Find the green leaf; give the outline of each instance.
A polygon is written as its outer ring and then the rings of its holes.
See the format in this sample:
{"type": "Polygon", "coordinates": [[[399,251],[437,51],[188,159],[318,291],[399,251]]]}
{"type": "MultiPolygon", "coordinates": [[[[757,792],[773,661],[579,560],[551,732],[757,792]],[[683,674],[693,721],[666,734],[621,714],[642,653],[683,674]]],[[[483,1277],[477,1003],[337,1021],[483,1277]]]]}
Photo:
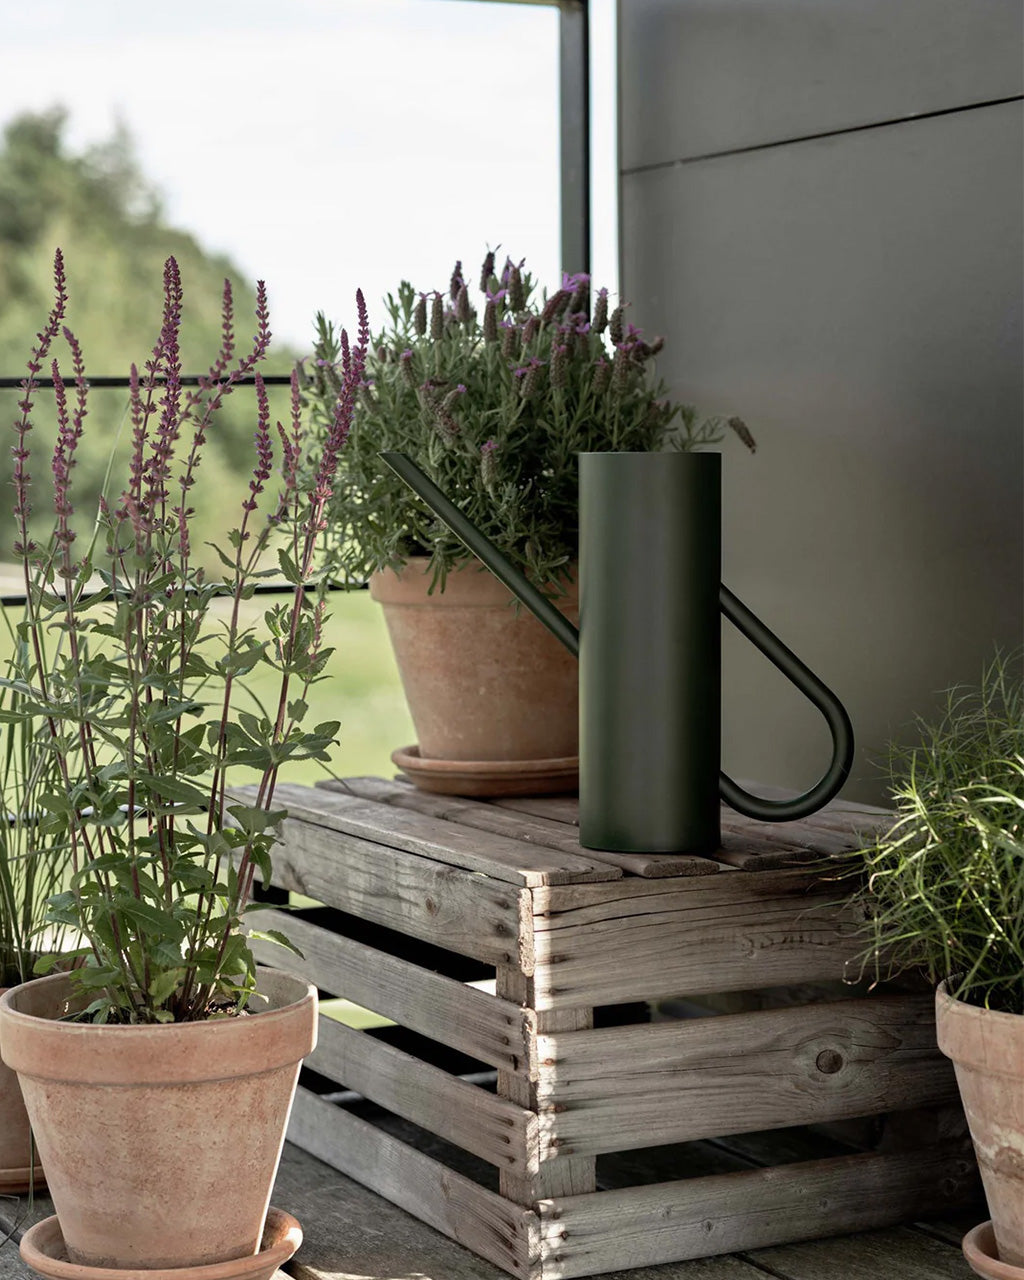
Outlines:
{"type": "Polygon", "coordinates": [[[248,936],[252,938],[272,942],[286,949],[300,958],[305,959],[304,955],[298,947],[288,939],[286,935],[277,930],[260,931],[251,930],[248,936]]]}

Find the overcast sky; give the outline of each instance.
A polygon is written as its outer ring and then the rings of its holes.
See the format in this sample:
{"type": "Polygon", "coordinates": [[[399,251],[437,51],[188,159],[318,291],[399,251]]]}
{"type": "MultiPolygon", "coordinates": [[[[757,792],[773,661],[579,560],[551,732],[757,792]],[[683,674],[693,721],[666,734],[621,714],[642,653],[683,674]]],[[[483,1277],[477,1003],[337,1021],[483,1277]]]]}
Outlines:
{"type": "MultiPolygon", "coordinates": [[[[274,331],[288,341],[307,347],[317,309],[350,325],[355,287],[362,286],[377,321],[380,296],[407,276],[421,289],[444,286],[455,257],[465,258],[473,275],[489,244],[525,258],[541,281],[558,283],[558,15],[545,6],[456,0],[177,0],[173,6],[140,0],[35,0],[30,4],[5,4],[0,70],[0,125],[24,110],[63,104],[70,112],[69,139],[76,147],[107,137],[120,118],[134,135],[143,170],[162,192],[169,220],[193,232],[206,247],[229,254],[250,279],[267,279],[274,331]]],[[[601,283],[615,284],[611,0],[594,0],[597,207],[595,269],[601,283]]]]}

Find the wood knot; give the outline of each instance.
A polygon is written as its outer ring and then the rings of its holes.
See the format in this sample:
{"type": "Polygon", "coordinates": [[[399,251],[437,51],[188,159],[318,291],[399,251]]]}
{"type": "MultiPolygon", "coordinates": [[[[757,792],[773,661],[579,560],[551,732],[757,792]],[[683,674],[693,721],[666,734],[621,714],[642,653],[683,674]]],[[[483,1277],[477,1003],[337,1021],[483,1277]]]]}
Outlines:
{"type": "Polygon", "coordinates": [[[818,1054],[815,1065],[822,1074],[834,1074],[841,1070],[844,1064],[843,1056],[837,1051],[833,1049],[827,1049],[818,1054]]]}

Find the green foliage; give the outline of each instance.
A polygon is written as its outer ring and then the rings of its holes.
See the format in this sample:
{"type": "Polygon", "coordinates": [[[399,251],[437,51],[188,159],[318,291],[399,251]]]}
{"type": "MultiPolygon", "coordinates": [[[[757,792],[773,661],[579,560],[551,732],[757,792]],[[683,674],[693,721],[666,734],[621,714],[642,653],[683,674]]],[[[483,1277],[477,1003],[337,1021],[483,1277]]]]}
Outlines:
{"type": "MultiPolygon", "coordinates": [[[[32,794],[42,836],[69,853],[68,887],[49,899],[48,922],[80,935],[75,981],[93,997],[84,1015],[100,1022],[191,1021],[244,1007],[255,987],[255,967],[248,940],[253,880],[270,876],[271,855],[285,811],[273,804],[279,769],[292,760],[324,761],[339,729],[337,722],[306,724],[311,688],[320,680],[330,651],[322,645],[327,600],[310,582],[333,465],[349,421],[341,411],[308,488],[299,483],[306,447],[295,386],[290,430],[277,426],[285,458],[280,492],[264,494],[274,469],[269,404],[258,371],[255,462],[236,494],[237,523],[217,553],[221,569],[210,576],[192,553],[193,484],[225,398],[263,359],[270,337],[264,295],[258,290],[256,335],[250,352],[236,357],[230,339],[231,298],[225,295],[222,345],[198,390],[180,386],[182,285],[174,258],[165,264],[163,324],[154,350],[130,396],[131,451],[99,519],[100,547],[80,545],[71,523],[74,467],[88,414],[88,385],[77,340],[66,324],[67,295],[60,251],[55,262],[56,302],[31,354],[15,437],[14,544],[25,575],[27,602],[1,688],[11,695],[0,718],[41,745],[50,786],[32,794]],[[76,380],[70,392],[58,377],[56,444],[49,462],[34,455],[35,375],[48,364],[63,332],[76,380]],[[266,610],[260,628],[247,623],[243,605],[251,596],[272,545],[282,546],[296,571],[289,599],[266,610]],[[28,520],[29,468],[53,475],[53,526],[44,544],[35,542],[28,520]],[[262,667],[276,676],[270,709],[240,710],[235,697],[245,676],[262,667]],[[241,770],[259,781],[252,803],[233,803],[229,789],[241,770]],[[217,631],[205,625],[216,601],[227,602],[228,618],[217,631]]],[[[349,405],[362,369],[362,345],[352,359],[349,405]]]]}
{"type": "MultiPolygon", "coordinates": [[[[160,279],[164,260],[173,253],[189,283],[188,310],[182,350],[183,372],[201,373],[205,354],[219,345],[221,300],[224,278],[240,279],[242,273],[225,258],[209,254],[187,233],[168,224],[157,193],[138,168],[129,136],[121,129],[105,142],[75,155],[65,143],[66,114],[58,108],[17,118],[5,128],[0,152],[0,375],[17,376],[23,367],[25,334],[33,332],[48,307],[53,246],[59,243],[76,263],[77,332],[94,375],[123,375],[132,360],[141,366],[156,336],[152,326],[161,306],[160,279]]],[[[219,493],[249,474],[252,463],[252,400],[249,392],[223,409],[217,433],[209,440],[206,463],[196,491],[198,557],[210,566],[212,559],[201,544],[224,536],[219,493]]],[[[90,536],[115,440],[115,466],[122,466],[130,449],[126,391],[96,388],[90,410],[90,430],[78,462],[75,528],[82,538],[90,536]]],[[[44,541],[53,512],[42,500],[33,503],[32,526],[38,539],[44,541]]],[[[296,354],[282,347],[262,366],[267,373],[290,373],[296,354]]],[[[8,424],[17,416],[17,391],[0,391],[0,413],[8,424]]],[[[9,493],[12,469],[9,447],[0,448],[0,490],[9,493]]],[[[251,315],[256,290],[244,284],[235,290],[239,312],[251,315]]],[[[287,417],[287,390],[270,392],[275,416],[287,417]]],[[[47,452],[55,442],[52,418],[38,426],[47,452]]],[[[11,557],[9,537],[0,537],[0,561],[11,557]]]]}
{"type": "MultiPolygon", "coordinates": [[[[500,282],[489,254],[482,271],[483,315],[478,317],[457,263],[447,295],[418,295],[407,281],[385,300],[391,322],[374,338],[346,452],[342,460],[327,534],[330,569],[338,579],[356,581],[414,555],[430,555],[439,578],[470,553],[378,458],[380,450],[406,452],[515,565],[543,584],[555,584],[577,554],[577,452],[695,448],[721,438],[718,421],[699,422],[695,410],[669,403],[650,366],[661,340],[648,344],[617,308],[609,317],[606,290],[599,293],[591,317],[588,276],[566,277],[559,292],[535,305],[531,277],[507,261],[500,282]]],[[[305,391],[316,428],[326,431],[337,396],[341,350],[332,326],[321,313],[317,319],[318,337],[305,391]]]]}
{"type": "Polygon", "coordinates": [[[58,926],[44,933],[48,899],[66,884],[70,873],[68,844],[46,832],[39,823],[40,798],[58,787],[52,758],[32,718],[24,714],[21,695],[9,688],[0,688],[0,897],[0,988],[30,979],[36,959],[46,950],[59,951],[64,944],[64,930],[58,926]]]}
{"type": "Polygon", "coordinates": [[[947,978],[952,996],[1009,1012],[1024,1014],[1024,682],[1011,664],[997,658],[984,673],[979,689],[950,689],[944,715],[936,724],[919,723],[921,744],[892,753],[891,774],[897,820],[866,852],[870,882],[861,897],[870,917],[874,939],[868,959],[880,973],[887,966],[925,968],[933,982],[947,978]]]}

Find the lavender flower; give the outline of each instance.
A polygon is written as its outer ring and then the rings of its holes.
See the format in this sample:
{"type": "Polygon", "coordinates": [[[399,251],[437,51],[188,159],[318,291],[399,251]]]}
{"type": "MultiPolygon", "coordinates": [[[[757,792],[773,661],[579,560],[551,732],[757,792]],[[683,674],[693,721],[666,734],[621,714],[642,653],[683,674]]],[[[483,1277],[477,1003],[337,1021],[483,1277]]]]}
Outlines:
{"type": "Polygon", "coordinates": [[[440,293],[435,292],[432,297],[430,321],[430,336],[432,340],[439,341],[443,337],[444,329],[444,311],[442,298],[440,293]]]}
{"type": "Polygon", "coordinates": [[[403,377],[408,386],[414,390],[420,385],[413,367],[413,353],[411,349],[407,348],[402,353],[399,358],[399,363],[403,377]]]}
{"type": "Polygon", "coordinates": [[[614,309],[611,315],[608,326],[609,335],[613,344],[617,345],[623,341],[623,324],[624,310],[621,304],[614,309]]]}
{"type": "Polygon", "coordinates": [[[459,288],[456,298],[455,316],[458,321],[463,324],[469,324],[474,316],[470,306],[467,286],[463,282],[459,288]]]}
{"type": "Polygon", "coordinates": [[[519,350],[520,329],[512,320],[503,320],[500,325],[501,331],[501,354],[507,360],[513,360],[517,357],[519,350]]]}
{"type": "Polygon", "coordinates": [[[462,263],[459,259],[455,264],[450,280],[449,289],[449,293],[451,301],[455,302],[458,298],[460,290],[466,286],[462,274],[462,263]]]}
{"type": "Polygon", "coordinates": [[[570,292],[564,289],[560,289],[549,299],[541,313],[541,322],[546,324],[558,319],[565,310],[572,296],[570,292]]]}
{"type": "Polygon", "coordinates": [[[517,314],[525,309],[526,301],[521,272],[521,264],[515,265],[510,263],[508,269],[508,278],[507,282],[509,302],[511,310],[517,314]]]}
{"type": "Polygon", "coordinates": [[[550,383],[553,388],[564,389],[567,382],[567,368],[569,349],[566,344],[555,344],[552,348],[550,368],[550,383]]]}
{"type": "Polygon", "coordinates": [[[413,321],[414,325],[414,330],[417,336],[425,336],[427,329],[427,295],[420,292],[418,301],[415,308],[413,321]]]}
{"type": "Polygon", "coordinates": [[[480,447],[480,467],[481,481],[489,491],[493,491],[497,478],[497,459],[496,455],[499,448],[497,441],[490,439],[480,447]]]}
{"type": "Polygon", "coordinates": [[[485,342],[492,343],[496,342],[498,338],[497,307],[494,300],[488,297],[484,311],[482,330],[485,342]]]}
{"type": "Polygon", "coordinates": [[[481,292],[487,293],[490,281],[494,273],[495,259],[495,251],[489,250],[486,255],[481,268],[480,287],[481,292]]]}
{"type": "Polygon", "coordinates": [[[602,334],[608,323],[608,292],[607,288],[601,288],[598,293],[593,313],[592,326],[594,333],[602,334]]]}

